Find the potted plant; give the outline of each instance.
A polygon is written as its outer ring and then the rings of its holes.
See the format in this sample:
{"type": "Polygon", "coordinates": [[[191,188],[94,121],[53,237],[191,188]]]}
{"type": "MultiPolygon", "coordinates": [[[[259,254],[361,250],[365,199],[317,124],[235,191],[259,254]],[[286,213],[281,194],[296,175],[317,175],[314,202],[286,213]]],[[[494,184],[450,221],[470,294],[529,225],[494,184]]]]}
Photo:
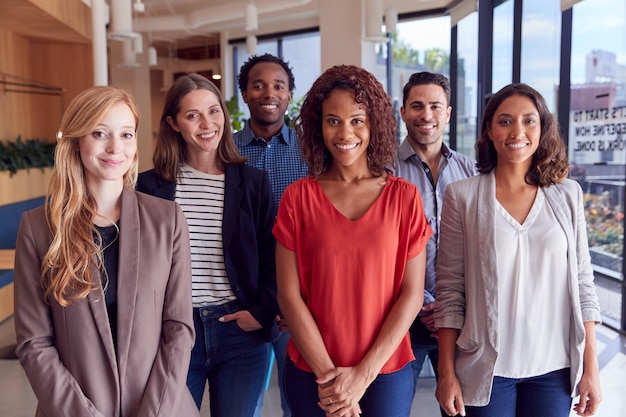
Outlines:
{"type": "Polygon", "coordinates": [[[15,141],[6,143],[0,142],[0,171],[9,171],[12,177],[19,169],[42,168],[42,172],[45,167],[52,167],[54,164],[54,156],[55,143],[49,143],[36,139],[31,139],[23,141],[19,135],[15,141]]]}
{"type": "Polygon", "coordinates": [[[49,178],[54,162],[54,150],[57,143],[50,143],[37,139],[22,140],[20,135],[12,142],[0,142],[0,205],[27,200],[45,195],[49,178]],[[32,171],[31,168],[39,168],[32,171]]]}

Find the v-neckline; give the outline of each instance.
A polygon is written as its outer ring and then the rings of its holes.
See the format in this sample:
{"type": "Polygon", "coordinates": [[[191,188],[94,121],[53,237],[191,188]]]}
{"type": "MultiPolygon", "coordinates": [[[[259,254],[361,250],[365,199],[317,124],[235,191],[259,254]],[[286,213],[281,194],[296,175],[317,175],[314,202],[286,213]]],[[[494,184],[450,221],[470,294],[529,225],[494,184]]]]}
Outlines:
{"type": "Polygon", "coordinates": [[[336,207],[330,199],[325,192],[323,188],[317,179],[313,180],[316,186],[328,205],[330,205],[336,214],[337,214],[342,218],[351,223],[356,223],[363,219],[372,211],[374,206],[376,206],[386,192],[388,187],[389,179],[389,175],[386,180],[382,190],[370,206],[365,210],[361,216],[355,219],[351,219],[348,217],[336,207]]]}
{"type": "Polygon", "coordinates": [[[520,224],[504,207],[496,198],[496,209],[516,230],[520,231],[527,230],[533,224],[537,217],[545,201],[545,196],[541,187],[538,187],[538,189],[534,199],[530,210],[525,218],[523,223],[520,224]]]}

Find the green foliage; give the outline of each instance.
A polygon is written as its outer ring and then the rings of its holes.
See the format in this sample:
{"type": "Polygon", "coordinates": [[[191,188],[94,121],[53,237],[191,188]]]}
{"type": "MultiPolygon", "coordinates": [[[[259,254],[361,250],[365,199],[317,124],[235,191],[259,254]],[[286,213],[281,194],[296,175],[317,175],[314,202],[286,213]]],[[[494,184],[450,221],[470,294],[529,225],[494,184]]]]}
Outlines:
{"type": "Polygon", "coordinates": [[[234,133],[238,132],[242,129],[244,125],[244,121],[243,119],[244,113],[240,110],[237,95],[234,95],[226,102],[226,106],[230,116],[231,125],[234,133]]]}
{"type": "MultiPolygon", "coordinates": [[[[404,40],[399,38],[397,31],[392,36],[392,52],[394,65],[406,68],[410,68],[428,71],[436,73],[445,73],[449,71],[450,59],[450,55],[440,48],[432,48],[421,51],[415,49],[404,40]]],[[[382,48],[378,54],[383,53],[382,48]]]]}
{"type": "Polygon", "coordinates": [[[400,64],[401,66],[416,67],[419,65],[419,51],[414,49],[403,40],[398,38],[398,32],[394,32],[392,36],[392,40],[393,44],[392,50],[393,58],[394,62],[400,64]]]}
{"type": "Polygon", "coordinates": [[[585,216],[587,224],[588,241],[590,247],[598,248],[606,252],[621,256],[623,251],[624,231],[624,213],[621,206],[614,206],[610,204],[608,192],[598,195],[596,194],[586,193],[584,197],[585,207],[585,216]]]}
{"type": "Polygon", "coordinates": [[[21,169],[39,168],[54,167],[54,150],[57,143],[49,143],[36,139],[22,140],[19,134],[15,141],[6,143],[0,142],[0,171],[10,171],[11,176],[21,169]]]}
{"type": "Polygon", "coordinates": [[[289,127],[293,128],[295,120],[300,113],[300,109],[306,96],[303,96],[297,100],[292,100],[289,104],[285,117],[285,122],[289,127]]]}
{"type": "Polygon", "coordinates": [[[439,48],[433,48],[425,51],[424,64],[425,68],[430,72],[439,73],[449,69],[449,62],[450,58],[448,54],[443,50],[439,48]]]}

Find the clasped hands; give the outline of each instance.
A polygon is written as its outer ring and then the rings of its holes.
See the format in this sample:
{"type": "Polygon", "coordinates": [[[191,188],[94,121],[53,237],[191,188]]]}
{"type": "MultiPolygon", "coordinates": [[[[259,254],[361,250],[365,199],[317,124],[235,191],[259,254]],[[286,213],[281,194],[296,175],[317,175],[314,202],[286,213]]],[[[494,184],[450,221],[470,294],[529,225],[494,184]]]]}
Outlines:
{"type": "Polygon", "coordinates": [[[327,416],[340,417],[358,417],[362,412],[359,403],[367,388],[375,378],[367,375],[367,373],[356,367],[337,367],[326,373],[316,380],[318,384],[318,395],[320,400],[317,405],[325,412],[327,416]]]}

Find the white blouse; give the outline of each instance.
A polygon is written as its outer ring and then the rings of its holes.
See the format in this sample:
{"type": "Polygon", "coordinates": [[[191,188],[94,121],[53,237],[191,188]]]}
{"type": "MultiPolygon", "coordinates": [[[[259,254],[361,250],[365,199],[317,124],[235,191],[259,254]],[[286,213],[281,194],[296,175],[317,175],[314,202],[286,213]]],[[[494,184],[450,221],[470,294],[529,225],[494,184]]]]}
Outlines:
{"type": "Polygon", "coordinates": [[[526,219],[520,225],[496,200],[495,233],[498,269],[499,339],[498,355],[495,366],[495,376],[518,378],[537,376],[570,366],[569,353],[569,338],[572,309],[567,278],[567,242],[565,234],[549,205],[545,203],[545,195],[540,186],[534,202],[526,219]]]}

